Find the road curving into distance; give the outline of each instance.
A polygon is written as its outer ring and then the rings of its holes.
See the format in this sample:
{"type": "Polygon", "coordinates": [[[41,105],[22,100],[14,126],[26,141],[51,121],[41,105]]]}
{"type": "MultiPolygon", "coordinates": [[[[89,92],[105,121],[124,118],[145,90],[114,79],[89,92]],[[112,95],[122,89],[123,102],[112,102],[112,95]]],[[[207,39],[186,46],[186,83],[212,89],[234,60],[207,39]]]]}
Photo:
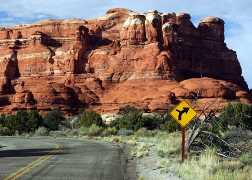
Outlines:
{"type": "Polygon", "coordinates": [[[116,144],[108,142],[90,140],[70,139],[48,138],[28,138],[6,137],[0,137],[0,144],[3,148],[0,148],[0,179],[8,180],[12,179],[35,180],[45,180],[49,179],[60,180],[64,179],[67,180],[79,180],[77,179],[86,180],[128,180],[131,175],[126,173],[125,162],[124,148],[123,148],[116,144]]]}

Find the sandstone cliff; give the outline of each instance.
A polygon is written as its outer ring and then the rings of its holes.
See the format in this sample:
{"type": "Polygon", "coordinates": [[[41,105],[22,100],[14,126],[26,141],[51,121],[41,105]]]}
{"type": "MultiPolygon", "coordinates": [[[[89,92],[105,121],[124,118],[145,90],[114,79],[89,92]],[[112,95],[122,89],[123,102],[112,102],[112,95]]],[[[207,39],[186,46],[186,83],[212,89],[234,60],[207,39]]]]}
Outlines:
{"type": "Polygon", "coordinates": [[[224,41],[224,21],[216,17],[208,17],[201,20],[197,28],[190,21],[191,16],[186,13],[161,13],[155,10],[151,10],[146,13],[138,13],[126,9],[116,8],[107,11],[106,15],[96,19],[86,20],[75,19],[65,20],[45,20],[29,24],[13,26],[8,28],[0,28],[0,108],[3,113],[14,113],[18,108],[37,109],[43,113],[59,106],[66,114],[75,114],[79,108],[86,108],[95,109],[101,112],[116,112],[122,107],[128,105],[134,105],[147,112],[166,109],[171,106],[178,103],[180,99],[187,98],[192,99],[200,87],[200,98],[196,108],[201,109],[207,101],[218,98],[216,105],[224,106],[228,100],[240,100],[247,103],[251,103],[251,97],[246,83],[241,75],[242,71],[235,51],[228,49],[224,41]]]}

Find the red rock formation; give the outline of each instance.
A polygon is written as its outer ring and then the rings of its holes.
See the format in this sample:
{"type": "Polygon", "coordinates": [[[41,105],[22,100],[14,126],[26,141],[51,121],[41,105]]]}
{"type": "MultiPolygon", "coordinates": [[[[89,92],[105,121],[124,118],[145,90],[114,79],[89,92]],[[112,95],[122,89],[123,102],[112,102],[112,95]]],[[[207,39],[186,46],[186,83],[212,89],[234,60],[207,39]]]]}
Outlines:
{"type": "Polygon", "coordinates": [[[162,21],[160,16],[156,10],[150,10],[152,11],[148,11],[146,15],[145,25],[146,33],[146,37],[149,43],[156,42],[161,42],[162,40],[162,29],[161,31],[162,25],[162,21]]]}
{"type": "Polygon", "coordinates": [[[135,13],[131,13],[129,16],[129,18],[124,22],[123,27],[121,30],[121,45],[135,45],[144,44],[145,40],[146,42],[145,24],[145,15],[135,13]]]}
{"type": "Polygon", "coordinates": [[[200,87],[200,98],[198,102],[198,109],[202,108],[206,102],[218,97],[222,107],[227,103],[227,99],[239,99],[244,102],[250,103],[251,97],[246,83],[241,75],[241,68],[235,52],[227,48],[224,39],[224,21],[216,17],[208,17],[201,20],[197,28],[190,21],[191,15],[184,13],[163,13],[153,10],[143,13],[132,12],[126,9],[116,8],[107,11],[106,15],[93,20],[81,20],[77,19],[65,20],[44,20],[28,25],[21,25],[0,29],[0,108],[2,112],[13,113],[19,108],[33,109],[37,108],[42,113],[59,106],[66,114],[76,113],[79,108],[89,108],[99,110],[100,112],[115,111],[126,105],[134,105],[146,111],[164,110],[186,97],[192,99],[200,87]],[[201,74],[208,78],[200,79],[201,74]]]}

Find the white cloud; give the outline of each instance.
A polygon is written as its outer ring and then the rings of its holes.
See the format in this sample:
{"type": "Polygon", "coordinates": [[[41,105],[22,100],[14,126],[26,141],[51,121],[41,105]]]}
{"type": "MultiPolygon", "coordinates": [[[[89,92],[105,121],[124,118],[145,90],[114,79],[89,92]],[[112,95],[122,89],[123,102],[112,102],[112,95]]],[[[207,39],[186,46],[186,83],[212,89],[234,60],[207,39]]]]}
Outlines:
{"type": "Polygon", "coordinates": [[[226,42],[228,47],[236,51],[243,70],[243,74],[250,88],[252,88],[252,75],[250,75],[251,67],[250,58],[252,54],[249,49],[252,45],[252,29],[251,31],[252,23],[252,0],[246,0],[239,1],[235,0],[223,0],[219,1],[205,0],[196,1],[180,0],[163,0],[159,1],[155,0],[94,0],[87,1],[79,0],[20,0],[16,1],[13,0],[9,1],[5,1],[1,2],[0,11],[6,13],[0,13],[0,26],[8,26],[16,24],[20,24],[31,23],[44,18],[53,18],[68,19],[72,18],[89,19],[98,17],[104,15],[108,9],[117,7],[126,8],[134,11],[145,12],[152,9],[155,9],[162,13],[169,12],[185,12],[190,14],[192,18],[192,21],[196,27],[202,18],[209,16],[216,16],[222,18],[225,22],[225,28],[226,42]]]}

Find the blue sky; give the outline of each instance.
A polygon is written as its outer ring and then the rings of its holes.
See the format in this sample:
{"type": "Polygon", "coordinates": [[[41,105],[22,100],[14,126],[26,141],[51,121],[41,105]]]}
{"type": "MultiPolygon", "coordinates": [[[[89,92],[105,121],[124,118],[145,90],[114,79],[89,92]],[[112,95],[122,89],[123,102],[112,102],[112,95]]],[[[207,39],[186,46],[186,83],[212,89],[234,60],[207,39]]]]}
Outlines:
{"type": "Polygon", "coordinates": [[[189,13],[195,26],[197,26],[201,19],[208,16],[217,16],[225,21],[225,41],[228,47],[236,52],[243,71],[242,75],[243,75],[250,89],[252,86],[252,64],[250,59],[252,56],[251,46],[252,47],[252,0],[244,0],[240,1],[236,0],[221,0],[217,1],[209,0],[132,0],[66,0],[10,0],[8,1],[2,1],[0,7],[0,26],[6,27],[21,24],[29,24],[44,19],[69,19],[73,18],[90,19],[104,15],[108,9],[119,7],[128,9],[139,12],[146,12],[149,10],[157,10],[162,13],[169,12],[176,12],[174,13],[184,12],[189,13]]]}

